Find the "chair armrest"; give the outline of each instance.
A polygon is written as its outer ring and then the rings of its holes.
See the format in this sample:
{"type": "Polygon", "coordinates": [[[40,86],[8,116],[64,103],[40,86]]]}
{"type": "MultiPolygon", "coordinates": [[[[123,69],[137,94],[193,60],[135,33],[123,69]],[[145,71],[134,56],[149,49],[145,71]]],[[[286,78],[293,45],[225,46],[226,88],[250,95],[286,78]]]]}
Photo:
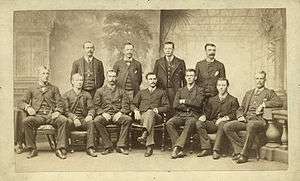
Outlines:
{"type": "Polygon", "coordinates": [[[263,118],[267,120],[272,120],[273,118],[274,113],[286,111],[287,110],[283,110],[282,108],[266,108],[264,109],[263,118]]]}

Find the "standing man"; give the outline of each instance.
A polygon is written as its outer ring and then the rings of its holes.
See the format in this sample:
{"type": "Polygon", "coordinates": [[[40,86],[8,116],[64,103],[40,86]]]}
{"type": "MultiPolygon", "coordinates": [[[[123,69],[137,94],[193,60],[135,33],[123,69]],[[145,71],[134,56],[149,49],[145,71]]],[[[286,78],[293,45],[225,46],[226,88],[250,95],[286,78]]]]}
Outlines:
{"type": "Polygon", "coordinates": [[[148,84],[148,88],[140,91],[138,93],[133,100],[132,109],[135,115],[135,119],[140,121],[143,126],[143,131],[141,136],[137,139],[141,144],[146,144],[146,148],[145,157],[149,157],[153,154],[154,138],[154,125],[162,122],[163,118],[162,118],[161,114],[167,112],[169,108],[169,102],[166,93],[162,90],[156,87],[157,80],[156,76],[152,71],[146,75],[147,82],[148,84]]]}
{"type": "Polygon", "coordinates": [[[57,129],[57,148],[55,152],[57,157],[62,159],[66,159],[66,136],[67,118],[62,115],[63,111],[63,102],[58,88],[49,83],[49,70],[43,66],[38,68],[39,76],[39,80],[37,84],[27,90],[19,105],[19,108],[25,111],[29,115],[23,120],[24,124],[25,138],[26,144],[29,150],[29,154],[26,158],[31,158],[37,156],[38,154],[35,141],[35,131],[38,127],[42,125],[46,125],[50,124],[57,129]]]}
{"type": "Polygon", "coordinates": [[[87,41],[83,43],[84,56],[74,62],[72,67],[71,74],[71,79],[74,74],[78,73],[82,75],[83,77],[83,90],[89,92],[91,95],[93,97],[97,89],[101,87],[103,85],[104,81],[104,71],[102,62],[94,57],[95,47],[93,43],[89,41],[87,41]]]}
{"type": "Polygon", "coordinates": [[[171,156],[172,160],[173,159],[184,156],[183,149],[189,134],[194,126],[196,122],[202,114],[202,108],[204,96],[204,93],[202,88],[195,85],[196,73],[194,69],[187,69],[185,73],[185,78],[187,82],[187,86],[178,90],[175,97],[173,106],[175,110],[175,116],[170,119],[166,124],[167,130],[171,139],[173,150],[171,156]],[[185,126],[180,136],[178,134],[176,128],[180,126],[185,126]]]}
{"type": "Polygon", "coordinates": [[[170,105],[173,106],[173,102],[175,97],[175,95],[178,89],[183,87],[186,85],[185,76],[185,72],[186,68],[184,60],[180,59],[177,57],[173,55],[174,50],[175,46],[173,42],[165,42],[164,45],[163,49],[165,56],[157,60],[156,60],[153,72],[157,75],[158,82],[157,85],[160,89],[166,90],[168,98],[169,98],[170,105]]]}
{"type": "Polygon", "coordinates": [[[130,113],[130,104],[128,96],[125,91],[125,90],[121,88],[116,85],[117,73],[113,70],[108,70],[107,74],[107,78],[108,84],[102,87],[97,90],[95,95],[94,100],[96,111],[96,118],[94,119],[95,125],[104,143],[105,151],[100,154],[104,155],[109,154],[114,150],[112,148],[113,144],[109,138],[109,134],[105,126],[109,124],[115,124],[120,125],[121,129],[120,130],[119,139],[117,145],[116,151],[126,155],[130,154],[125,149],[128,136],[128,132],[132,121],[131,117],[127,115],[130,113]]]}
{"type": "Polygon", "coordinates": [[[95,153],[94,134],[94,127],[93,120],[95,113],[95,111],[93,101],[91,95],[87,92],[83,90],[82,91],[83,81],[83,77],[79,74],[77,73],[72,76],[72,89],[66,92],[63,96],[65,103],[65,109],[66,109],[65,113],[67,117],[69,120],[69,131],[76,130],[83,130],[87,131],[87,140],[86,151],[88,155],[94,157],[98,157],[95,153]]]}
{"type": "Polygon", "coordinates": [[[237,163],[244,163],[248,161],[248,151],[251,147],[255,137],[257,134],[265,130],[266,123],[262,116],[265,108],[282,107],[282,102],[273,90],[265,88],[266,76],[266,72],[260,71],[255,75],[256,81],[256,88],[251,90],[247,91],[243,99],[242,104],[237,111],[236,116],[237,116],[237,120],[229,122],[224,125],[224,130],[232,145],[234,149],[234,153],[233,160],[236,160],[237,163]],[[246,131],[246,139],[239,137],[237,133],[237,132],[241,131],[246,131]]]}
{"type": "Polygon", "coordinates": [[[215,45],[211,43],[207,43],[204,48],[205,48],[207,58],[203,60],[198,62],[197,62],[196,66],[195,70],[196,68],[197,82],[196,80],[197,85],[203,87],[205,92],[205,102],[207,101],[209,97],[212,97],[218,94],[218,92],[216,86],[217,80],[222,77],[226,79],[225,70],[224,64],[215,59],[216,49],[216,45],[215,45]]]}
{"type": "Polygon", "coordinates": [[[141,63],[134,59],[133,57],[134,45],[130,43],[125,43],[123,52],[124,56],[123,60],[118,60],[120,61],[115,62],[113,68],[117,74],[117,84],[120,88],[125,89],[125,91],[128,95],[130,102],[132,101],[134,96],[136,95],[139,90],[140,85],[142,81],[142,68],[141,63]]]}
{"type": "Polygon", "coordinates": [[[218,95],[209,98],[207,104],[204,108],[204,115],[200,117],[196,124],[197,132],[200,138],[201,149],[202,151],[196,156],[200,157],[208,155],[211,153],[211,145],[210,140],[207,133],[216,133],[215,143],[213,149],[213,159],[220,159],[220,152],[222,148],[221,146],[224,146],[224,138],[225,134],[223,130],[224,124],[232,120],[236,120],[236,112],[239,107],[238,99],[229,94],[228,91],[229,81],[224,78],[218,78],[217,85],[218,95]]]}

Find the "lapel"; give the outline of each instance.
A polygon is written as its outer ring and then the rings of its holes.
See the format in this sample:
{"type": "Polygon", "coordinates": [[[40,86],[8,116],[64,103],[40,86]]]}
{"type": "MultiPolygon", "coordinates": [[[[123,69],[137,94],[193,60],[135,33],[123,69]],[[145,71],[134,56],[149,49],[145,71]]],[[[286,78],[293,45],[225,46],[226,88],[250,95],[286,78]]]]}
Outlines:
{"type": "Polygon", "coordinates": [[[97,62],[95,58],[96,57],[93,57],[92,62],[93,67],[94,71],[94,74],[95,82],[97,82],[96,78],[97,80],[97,77],[96,75],[98,74],[96,74],[97,70],[96,62],[97,62]]]}
{"type": "Polygon", "coordinates": [[[166,73],[166,65],[167,61],[165,57],[165,55],[159,62],[159,64],[166,73]]]}
{"type": "Polygon", "coordinates": [[[83,79],[85,78],[84,75],[85,75],[84,72],[85,69],[84,64],[85,59],[83,56],[80,62],[81,72],[83,79]]]}
{"type": "Polygon", "coordinates": [[[172,72],[171,73],[171,78],[178,67],[179,66],[179,62],[177,58],[177,57],[174,56],[174,60],[173,58],[174,64],[174,68],[172,72]]]}
{"type": "Polygon", "coordinates": [[[247,97],[246,103],[244,111],[244,113],[248,111],[248,108],[251,100],[254,94],[255,90],[256,89],[252,89],[250,93],[247,97]]]}

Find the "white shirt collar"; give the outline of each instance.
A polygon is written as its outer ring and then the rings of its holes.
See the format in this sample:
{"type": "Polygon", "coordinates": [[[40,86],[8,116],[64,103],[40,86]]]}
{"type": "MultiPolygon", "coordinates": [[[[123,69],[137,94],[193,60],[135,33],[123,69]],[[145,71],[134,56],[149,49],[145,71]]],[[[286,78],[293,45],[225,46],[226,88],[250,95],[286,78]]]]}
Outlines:
{"type": "Polygon", "coordinates": [[[152,92],[157,89],[156,88],[156,87],[153,88],[149,86],[148,89],[151,93],[152,92]]]}
{"type": "Polygon", "coordinates": [[[92,61],[93,59],[93,55],[92,57],[84,56],[84,58],[88,63],[92,61]]]}
{"type": "Polygon", "coordinates": [[[166,60],[170,62],[174,59],[174,55],[171,55],[171,57],[167,57],[166,55],[166,60]]]}

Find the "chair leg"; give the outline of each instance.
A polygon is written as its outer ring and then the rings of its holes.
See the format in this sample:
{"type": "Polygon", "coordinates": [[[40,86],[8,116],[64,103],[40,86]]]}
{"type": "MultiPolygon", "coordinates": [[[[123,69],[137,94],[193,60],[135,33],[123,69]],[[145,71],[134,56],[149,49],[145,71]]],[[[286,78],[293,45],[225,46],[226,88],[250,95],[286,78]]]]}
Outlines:
{"type": "Polygon", "coordinates": [[[165,126],[163,126],[162,133],[161,147],[161,150],[162,152],[165,151],[165,126]]]}

